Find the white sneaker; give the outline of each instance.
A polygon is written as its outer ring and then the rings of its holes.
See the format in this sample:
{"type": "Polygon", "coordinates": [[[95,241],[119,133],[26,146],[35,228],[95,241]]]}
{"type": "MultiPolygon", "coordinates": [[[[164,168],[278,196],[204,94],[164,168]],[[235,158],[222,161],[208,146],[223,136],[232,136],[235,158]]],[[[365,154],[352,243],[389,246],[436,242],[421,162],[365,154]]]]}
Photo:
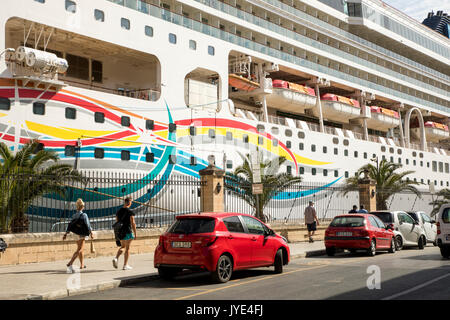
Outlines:
{"type": "Polygon", "coordinates": [[[73,269],[72,265],[68,266],[67,267],[67,271],[66,272],[67,274],[71,274],[74,273],[74,269],[73,269]]]}
{"type": "Polygon", "coordinates": [[[117,269],[118,267],[118,260],[119,259],[115,258],[113,260],[112,259],[113,267],[117,269]]]}
{"type": "Polygon", "coordinates": [[[132,270],[133,268],[131,266],[127,265],[126,264],[123,268],[123,270],[132,270]]]}

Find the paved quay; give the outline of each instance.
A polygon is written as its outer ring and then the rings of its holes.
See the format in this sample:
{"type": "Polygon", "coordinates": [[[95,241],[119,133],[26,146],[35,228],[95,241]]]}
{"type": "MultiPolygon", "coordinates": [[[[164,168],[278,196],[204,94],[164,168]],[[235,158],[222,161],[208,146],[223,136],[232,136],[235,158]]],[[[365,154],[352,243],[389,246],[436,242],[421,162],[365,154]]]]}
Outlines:
{"type": "MultiPolygon", "coordinates": [[[[123,255],[119,261],[119,269],[114,269],[112,265],[112,257],[98,257],[94,259],[85,259],[86,268],[79,273],[66,274],[66,261],[45,262],[8,266],[0,266],[0,300],[15,300],[32,299],[43,300],[54,299],[106,290],[134,283],[145,282],[157,277],[157,271],[153,266],[153,253],[130,255],[129,263],[134,269],[126,271],[122,270],[123,264],[123,255]]],[[[314,243],[302,242],[290,243],[291,259],[295,259],[325,254],[324,241],[315,241],[314,243]]],[[[79,265],[79,261],[75,260],[74,267],[79,265]]]]}

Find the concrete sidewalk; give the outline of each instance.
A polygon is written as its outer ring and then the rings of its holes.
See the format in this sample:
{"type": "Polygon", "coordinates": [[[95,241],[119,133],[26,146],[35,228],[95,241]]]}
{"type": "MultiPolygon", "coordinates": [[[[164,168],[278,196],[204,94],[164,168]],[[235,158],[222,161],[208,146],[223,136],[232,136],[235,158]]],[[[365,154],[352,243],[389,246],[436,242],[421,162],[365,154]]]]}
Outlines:
{"type": "MultiPolygon", "coordinates": [[[[114,269],[112,265],[112,257],[98,257],[94,259],[85,259],[86,268],[79,273],[66,274],[66,261],[47,262],[8,266],[0,266],[0,300],[43,299],[54,299],[81,294],[106,290],[133,283],[142,282],[158,278],[157,271],[153,266],[153,254],[137,254],[130,256],[129,264],[133,266],[133,270],[122,271],[123,263],[123,256],[119,261],[119,269],[114,269]]],[[[325,254],[324,241],[317,241],[313,243],[304,242],[290,243],[291,259],[301,258],[325,254]]],[[[74,267],[80,262],[76,260],[74,267]]]]}

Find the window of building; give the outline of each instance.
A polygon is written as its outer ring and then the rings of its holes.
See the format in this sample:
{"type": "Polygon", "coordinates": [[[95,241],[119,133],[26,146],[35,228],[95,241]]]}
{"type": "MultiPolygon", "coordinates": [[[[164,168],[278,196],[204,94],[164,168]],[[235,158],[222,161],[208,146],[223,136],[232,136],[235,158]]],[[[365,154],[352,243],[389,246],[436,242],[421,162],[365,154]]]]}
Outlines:
{"type": "Polygon", "coordinates": [[[121,153],[121,160],[128,161],[130,160],[130,151],[124,150],[122,150],[121,153]]]}
{"type": "Polygon", "coordinates": [[[175,132],[177,127],[175,123],[170,123],[168,127],[169,132],[175,132]]]}
{"type": "Polygon", "coordinates": [[[42,143],[38,143],[38,145],[36,146],[32,152],[34,154],[36,154],[41,151],[44,150],[44,144],[42,143]]]}
{"type": "Polygon", "coordinates": [[[95,112],[94,115],[94,121],[97,123],[104,123],[105,121],[105,116],[103,112],[95,112]]]}
{"type": "Polygon", "coordinates": [[[214,56],[215,54],[215,48],[212,46],[208,46],[208,54],[214,56]]]}
{"type": "Polygon", "coordinates": [[[0,110],[10,110],[11,103],[10,99],[2,97],[0,97],[0,110]]]}
{"type": "Polygon", "coordinates": [[[65,151],[64,153],[66,157],[74,157],[75,155],[75,146],[72,146],[68,145],[66,146],[65,147],[65,151]]]}
{"type": "Polygon", "coordinates": [[[197,48],[197,46],[196,41],[192,40],[189,40],[189,48],[193,50],[196,50],[197,48]]]}
{"type": "Polygon", "coordinates": [[[34,102],[33,105],[33,114],[41,115],[45,115],[45,103],[39,102],[34,102]]]}
{"type": "Polygon", "coordinates": [[[409,165],[409,159],[406,159],[406,165],[409,165]]]}
{"type": "Polygon", "coordinates": [[[420,161],[420,166],[423,167],[423,161],[420,161]]]}
{"type": "Polygon", "coordinates": [[[84,80],[89,80],[89,59],[87,58],[82,57],[70,54],[66,54],[66,59],[68,63],[69,67],[66,74],[69,77],[71,77],[84,80]]]}
{"type": "Polygon", "coordinates": [[[144,29],[145,33],[145,35],[149,37],[153,37],[153,27],[146,25],[144,29]]]}
{"type": "Polygon", "coordinates": [[[146,162],[151,163],[155,162],[154,161],[154,153],[146,153],[146,162]]]}
{"type": "Polygon", "coordinates": [[[423,153],[419,153],[419,157],[422,158],[424,157],[424,154],[423,153]]]}
{"type": "Polygon", "coordinates": [[[402,163],[402,159],[400,158],[398,158],[398,163],[401,164],[402,163]]]}
{"type": "Polygon", "coordinates": [[[104,157],[104,149],[102,148],[95,148],[94,151],[94,157],[97,159],[103,159],[104,157]]]}
{"type": "Polygon", "coordinates": [[[417,155],[417,153],[415,151],[412,153],[413,157],[416,157],[417,155]]]}
{"type": "Polygon", "coordinates": [[[257,128],[257,132],[262,133],[266,132],[265,131],[265,129],[264,125],[260,124],[258,124],[256,128],[257,128]]]}
{"type": "Polygon", "coordinates": [[[153,130],[154,128],[154,120],[146,120],[146,124],[145,122],[146,128],[148,130],[153,130]]]}
{"type": "Polygon", "coordinates": [[[130,30],[130,20],[125,18],[121,18],[121,26],[123,29],[130,30]]]}
{"type": "Polygon", "coordinates": [[[398,149],[397,152],[400,156],[402,154],[402,150],[400,149],[398,149]]]}
{"type": "Polygon", "coordinates": [[[384,154],[382,157],[382,160],[386,160],[386,156],[384,154]]]}
{"type": "Polygon", "coordinates": [[[122,116],[121,119],[121,125],[127,127],[131,126],[130,125],[130,117],[128,116],[122,116]]]}
{"type": "Polygon", "coordinates": [[[392,155],[390,158],[390,162],[393,163],[394,163],[394,158],[392,155]]]}
{"type": "Polygon", "coordinates": [[[65,0],[65,10],[71,13],[76,13],[76,3],[73,1],[69,0],[65,0]]]}
{"type": "Polygon", "coordinates": [[[264,138],[262,136],[258,136],[258,143],[259,145],[263,145],[264,143],[264,138]]]}
{"type": "Polygon", "coordinates": [[[169,33],[169,42],[173,44],[176,44],[177,40],[177,36],[175,34],[171,33],[169,33]]]}
{"type": "Polygon", "coordinates": [[[312,144],[311,147],[311,151],[314,152],[316,151],[316,145],[312,144]]]}
{"type": "Polygon", "coordinates": [[[104,22],[105,18],[104,20],[104,12],[102,10],[96,9],[94,11],[94,16],[95,20],[100,22],[104,22]]]}
{"type": "Polygon", "coordinates": [[[450,168],[448,167],[450,167],[449,163],[445,163],[445,172],[448,173],[449,173],[450,168]]]}
{"type": "Polygon", "coordinates": [[[76,119],[76,110],[75,108],[67,107],[65,109],[65,118],[68,119],[76,119]]]}

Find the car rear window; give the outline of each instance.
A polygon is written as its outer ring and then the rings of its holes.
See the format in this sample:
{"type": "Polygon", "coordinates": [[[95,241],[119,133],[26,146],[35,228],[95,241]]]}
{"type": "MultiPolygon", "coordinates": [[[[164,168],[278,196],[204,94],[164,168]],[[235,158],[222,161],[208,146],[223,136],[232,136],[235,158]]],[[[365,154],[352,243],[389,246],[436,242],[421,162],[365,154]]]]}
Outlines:
{"type": "Polygon", "coordinates": [[[392,214],[389,212],[372,212],[370,213],[376,216],[386,224],[387,223],[393,223],[392,214]]]}
{"type": "Polygon", "coordinates": [[[333,227],[360,227],[364,226],[364,221],[365,221],[364,217],[337,217],[331,222],[330,226],[333,227]]]}
{"type": "Polygon", "coordinates": [[[215,223],[215,219],[211,218],[186,218],[182,219],[177,219],[171,227],[169,228],[168,233],[190,234],[199,233],[210,233],[214,231],[215,223]]]}
{"type": "Polygon", "coordinates": [[[408,213],[416,222],[420,222],[419,221],[418,215],[414,212],[408,212],[408,213]]]}
{"type": "Polygon", "coordinates": [[[450,223],[450,208],[446,208],[446,210],[445,208],[442,215],[442,219],[444,223],[450,223]]]}

